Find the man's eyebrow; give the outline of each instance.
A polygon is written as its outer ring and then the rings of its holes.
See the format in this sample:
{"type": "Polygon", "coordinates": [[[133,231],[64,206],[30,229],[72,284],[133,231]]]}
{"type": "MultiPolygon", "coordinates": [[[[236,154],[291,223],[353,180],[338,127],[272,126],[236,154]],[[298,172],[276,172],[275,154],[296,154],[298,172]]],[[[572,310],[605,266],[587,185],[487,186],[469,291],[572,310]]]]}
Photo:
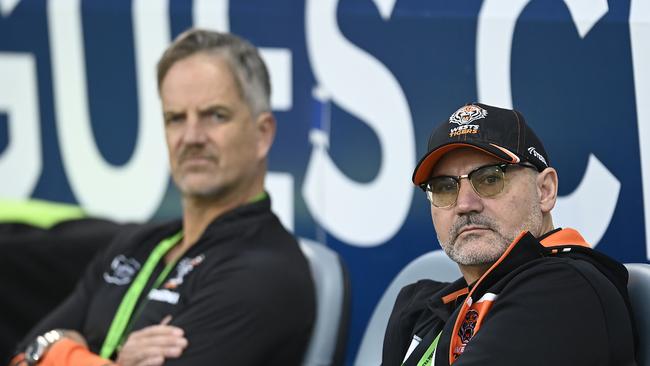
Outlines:
{"type": "Polygon", "coordinates": [[[163,110],[163,115],[167,116],[168,115],[177,115],[186,113],[183,111],[170,109],[168,110],[163,110]]]}
{"type": "Polygon", "coordinates": [[[182,117],[186,115],[186,112],[182,111],[174,110],[164,110],[163,113],[163,120],[166,121],[170,120],[170,119],[178,117],[182,117]]]}
{"type": "Polygon", "coordinates": [[[212,112],[216,111],[221,110],[229,111],[230,109],[228,107],[218,104],[211,104],[213,105],[208,105],[204,107],[200,107],[198,110],[198,112],[202,114],[208,112],[212,112]]]}

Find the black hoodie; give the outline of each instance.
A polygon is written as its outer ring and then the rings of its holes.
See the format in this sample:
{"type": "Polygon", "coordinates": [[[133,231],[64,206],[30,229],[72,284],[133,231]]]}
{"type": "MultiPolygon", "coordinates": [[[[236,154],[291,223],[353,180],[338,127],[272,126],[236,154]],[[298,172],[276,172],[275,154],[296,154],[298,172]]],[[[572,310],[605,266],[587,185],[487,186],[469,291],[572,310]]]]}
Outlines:
{"type": "MultiPolygon", "coordinates": [[[[157,324],[167,315],[173,316],[170,324],[183,329],[189,345],[180,357],[166,360],[165,365],[299,365],[309,340],[315,315],[315,294],[309,266],[294,237],[287,232],[270,209],[270,199],[266,198],[234,209],[216,218],[206,229],[199,240],[185,253],[159,287],[153,289],[154,281],[163,270],[165,263],[158,263],[138,301],[129,330],[133,331],[157,324]]],[[[99,353],[115,313],[138,271],[160,241],[181,231],[181,220],[168,223],[146,226],[120,234],[109,247],[95,258],[71,296],[37,325],[25,339],[19,349],[23,349],[30,340],[50,329],[60,328],[77,330],[84,335],[92,352],[99,353]]]]}
{"type": "Polygon", "coordinates": [[[499,260],[477,281],[468,287],[463,278],[450,284],[426,280],[404,287],[398,296],[385,334],[382,366],[404,365],[459,366],[482,365],[551,365],[555,366],[600,365],[619,366],[636,365],[634,358],[635,336],[627,292],[627,271],[623,265],[598,252],[591,250],[580,235],[573,229],[557,229],[538,239],[527,233],[522,233],[506,250],[499,260]],[[431,346],[437,338],[437,346],[431,346]],[[411,355],[404,360],[408,351],[411,355]]]}

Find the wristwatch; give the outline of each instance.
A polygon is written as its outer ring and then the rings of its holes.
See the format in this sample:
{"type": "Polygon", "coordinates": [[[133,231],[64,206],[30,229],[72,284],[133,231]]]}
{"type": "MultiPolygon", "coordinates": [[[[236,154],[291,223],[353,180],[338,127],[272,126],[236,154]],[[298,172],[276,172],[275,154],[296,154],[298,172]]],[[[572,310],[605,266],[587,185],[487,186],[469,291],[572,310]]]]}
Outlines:
{"type": "Polygon", "coordinates": [[[33,341],[29,344],[25,351],[25,360],[28,366],[32,366],[38,364],[42,359],[45,354],[52,344],[53,344],[62,338],[63,334],[60,330],[51,330],[41,335],[40,335],[33,341]]]}

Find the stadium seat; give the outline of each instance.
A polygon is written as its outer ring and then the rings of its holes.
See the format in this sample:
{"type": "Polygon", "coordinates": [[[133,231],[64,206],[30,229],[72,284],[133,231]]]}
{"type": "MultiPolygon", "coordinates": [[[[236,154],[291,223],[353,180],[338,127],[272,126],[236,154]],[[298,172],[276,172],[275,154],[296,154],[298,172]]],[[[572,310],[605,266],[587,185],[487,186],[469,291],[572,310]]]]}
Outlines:
{"type": "Polygon", "coordinates": [[[461,274],[456,263],[450,260],[441,249],[425,254],[417,258],[408,264],[395,278],[388,287],[375,309],[369,322],[361,342],[361,345],[357,354],[355,364],[356,366],[379,365],[381,362],[383,339],[389,316],[400,289],[404,286],[422,279],[428,278],[435,279],[439,281],[453,281],[459,278],[461,274]]]}
{"type": "Polygon", "coordinates": [[[637,328],[639,339],[637,354],[637,361],[639,366],[650,366],[650,271],[650,264],[632,263],[634,264],[625,264],[629,273],[628,290],[634,314],[634,323],[637,328]]]}
{"type": "Polygon", "coordinates": [[[315,286],[317,301],[317,314],[311,339],[302,366],[337,366],[343,364],[349,316],[350,287],[345,265],[334,251],[322,244],[301,238],[300,243],[301,248],[309,262],[315,286]]]}

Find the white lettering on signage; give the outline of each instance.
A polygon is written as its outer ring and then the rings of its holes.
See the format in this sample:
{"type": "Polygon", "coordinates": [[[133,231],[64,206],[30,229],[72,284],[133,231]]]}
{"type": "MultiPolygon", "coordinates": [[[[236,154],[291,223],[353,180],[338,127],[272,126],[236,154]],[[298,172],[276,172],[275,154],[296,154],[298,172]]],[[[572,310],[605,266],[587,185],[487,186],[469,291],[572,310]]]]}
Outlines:
{"type": "MultiPolygon", "coordinates": [[[[484,0],[478,18],[476,47],[477,91],[481,102],[512,109],[512,98],[510,74],[511,70],[511,52],[515,26],[519,17],[530,0],[513,0],[505,2],[500,0],[484,0]]],[[[580,35],[582,39],[598,20],[606,13],[608,9],[606,0],[564,0],[580,35]]]]}
{"type": "Polygon", "coordinates": [[[564,0],[565,5],[566,4],[573,21],[581,38],[584,38],[598,21],[609,11],[607,0],[564,0]]]}
{"type": "Polygon", "coordinates": [[[581,181],[574,191],[564,197],[559,197],[553,210],[553,221],[559,227],[573,227],[579,230],[586,240],[591,246],[596,246],[607,230],[613,216],[619,196],[621,184],[616,178],[594,155],[590,153],[585,173],[581,181]]]}
{"type": "Polygon", "coordinates": [[[193,5],[193,22],[196,27],[224,32],[228,32],[230,28],[229,21],[229,0],[194,0],[193,5]]]}
{"type": "Polygon", "coordinates": [[[273,89],[271,96],[271,104],[274,111],[284,111],[291,110],[292,106],[292,88],[293,84],[292,75],[292,54],[290,50],[285,48],[259,48],[260,54],[264,61],[268,69],[273,89]]]}
{"type": "Polygon", "coordinates": [[[41,132],[36,64],[33,54],[17,53],[0,53],[0,113],[4,113],[7,119],[7,135],[8,143],[5,149],[0,154],[0,197],[28,198],[37,184],[42,170],[41,132]]]}
{"type": "Polygon", "coordinates": [[[646,255],[650,261],[650,144],[650,104],[650,71],[648,67],[650,63],[650,26],[650,3],[646,0],[632,0],[630,6],[630,17],[629,22],[633,69],[634,75],[635,97],[637,113],[642,182],[643,186],[644,217],[645,221],[646,255]]]}
{"type": "Polygon", "coordinates": [[[307,0],[306,5],[306,31],[308,56],[319,87],[331,96],[331,101],[366,124],[376,133],[381,149],[381,165],[375,179],[368,183],[359,183],[346,176],[328,154],[327,147],[328,136],[322,130],[315,130],[309,135],[313,146],[302,191],[306,204],[314,218],[330,233],[349,244],[364,247],[381,245],[397,233],[407,216],[413,193],[409,178],[415,162],[415,147],[411,114],[406,98],[398,82],[388,69],[378,60],[348,41],[337,26],[337,0],[307,0]]]}
{"type": "Polygon", "coordinates": [[[476,56],[477,88],[478,98],[480,102],[506,108],[512,108],[512,98],[510,72],[511,74],[511,58],[512,40],[517,19],[530,0],[513,0],[505,2],[498,0],[485,0],[479,12],[477,26],[476,56]]]}
{"type": "Polygon", "coordinates": [[[128,220],[144,220],[150,218],[158,207],[167,187],[169,174],[155,75],[157,59],[169,42],[170,34],[167,1],[137,0],[133,1],[133,18],[139,114],[137,139],[131,159],[121,167],[113,166],[105,161],[95,143],[90,121],[86,80],[86,74],[79,0],[62,1],[50,1],[47,6],[57,128],[63,164],[70,184],[79,202],[90,214],[128,220]]]}
{"type": "Polygon", "coordinates": [[[265,181],[265,188],[269,193],[272,198],[271,200],[272,210],[278,217],[282,223],[288,230],[293,232],[294,228],[294,183],[294,178],[290,173],[274,172],[268,172],[265,181]]]}
{"type": "MultiPolygon", "coordinates": [[[[510,74],[511,68],[510,58],[515,25],[521,13],[530,0],[516,0],[505,2],[498,0],[484,0],[479,15],[477,31],[477,89],[479,101],[512,109],[512,98],[510,74]]],[[[595,246],[600,241],[611,221],[618,199],[620,183],[595,156],[590,155],[585,175],[575,191],[564,197],[559,197],[553,213],[557,226],[574,227],[580,230],[586,240],[595,246]],[[603,199],[603,191],[607,192],[608,199],[603,199]]],[[[588,7],[571,5],[573,22],[579,21],[583,24],[576,25],[579,31],[591,29],[593,23],[602,17],[599,12],[585,10],[588,7]],[[586,14],[576,13],[586,11],[586,14]]],[[[602,5],[602,0],[588,0],[600,9],[602,5]]]]}
{"type": "Polygon", "coordinates": [[[3,17],[7,17],[10,15],[21,0],[0,0],[0,13],[1,13],[3,17]]]}
{"type": "Polygon", "coordinates": [[[377,7],[379,12],[383,19],[384,20],[389,20],[397,0],[373,0],[374,3],[377,7]]]}
{"type": "MultiPolygon", "coordinates": [[[[292,54],[290,50],[286,48],[269,48],[259,47],[260,54],[267,66],[273,89],[271,96],[271,106],[274,111],[284,111],[291,110],[293,103],[292,54]]],[[[265,187],[272,197],[272,209],[277,215],[282,223],[288,230],[293,231],[294,227],[294,179],[291,173],[268,171],[265,182],[265,187]]]]}

